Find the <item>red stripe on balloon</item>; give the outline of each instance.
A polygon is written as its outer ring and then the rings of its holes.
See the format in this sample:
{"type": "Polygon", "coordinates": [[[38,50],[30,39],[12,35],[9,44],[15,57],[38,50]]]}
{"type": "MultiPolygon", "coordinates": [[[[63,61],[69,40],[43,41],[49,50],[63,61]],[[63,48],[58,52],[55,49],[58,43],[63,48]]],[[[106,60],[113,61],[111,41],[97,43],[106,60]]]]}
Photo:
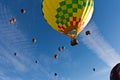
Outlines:
{"type": "Polygon", "coordinates": [[[58,31],[63,33],[65,31],[63,30],[58,30],[58,31]]]}
{"type": "Polygon", "coordinates": [[[76,17],[73,17],[73,21],[76,21],[76,17]]]}
{"type": "Polygon", "coordinates": [[[77,26],[79,22],[76,22],[76,26],[77,26]]]}
{"type": "Polygon", "coordinates": [[[59,30],[60,29],[63,29],[64,31],[65,27],[64,26],[60,26],[58,25],[59,30]]]}
{"type": "Polygon", "coordinates": [[[73,21],[71,21],[70,24],[70,26],[73,26],[73,21]]]}

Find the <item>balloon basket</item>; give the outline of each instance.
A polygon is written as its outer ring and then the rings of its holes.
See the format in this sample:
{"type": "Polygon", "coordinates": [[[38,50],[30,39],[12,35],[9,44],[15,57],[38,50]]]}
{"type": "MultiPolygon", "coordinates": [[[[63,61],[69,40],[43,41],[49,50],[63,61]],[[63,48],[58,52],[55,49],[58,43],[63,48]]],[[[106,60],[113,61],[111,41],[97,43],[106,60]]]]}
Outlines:
{"type": "Polygon", "coordinates": [[[71,39],[71,46],[74,46],[78,44],[78,40],[77,39],[73,39],[72,41],[71,39]]]}

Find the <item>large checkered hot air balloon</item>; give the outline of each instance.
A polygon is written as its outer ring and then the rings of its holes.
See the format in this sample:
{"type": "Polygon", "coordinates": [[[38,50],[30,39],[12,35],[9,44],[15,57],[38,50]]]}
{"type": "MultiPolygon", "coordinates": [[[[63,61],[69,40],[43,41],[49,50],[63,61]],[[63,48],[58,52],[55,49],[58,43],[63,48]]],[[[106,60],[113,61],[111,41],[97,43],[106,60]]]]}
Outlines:
{"type": "Polygon", "coordinates": [[[72,39],[71,45],[73,46],[78,43],[76,39],[76,38],[81,31],[83,30],[90,20],[94,10],[94,1],[92,0],[43,0],[42,5],[42,11],[45,19],[52,28],[61,33],[68,36],[72,39]]]}

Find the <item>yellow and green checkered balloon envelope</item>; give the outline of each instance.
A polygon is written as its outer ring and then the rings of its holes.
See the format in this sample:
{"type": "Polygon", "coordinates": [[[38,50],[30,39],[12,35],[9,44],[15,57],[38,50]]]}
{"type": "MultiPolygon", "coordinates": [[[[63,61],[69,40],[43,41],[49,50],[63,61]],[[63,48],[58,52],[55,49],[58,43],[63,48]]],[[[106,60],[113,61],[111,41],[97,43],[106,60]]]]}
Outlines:
{"type": "Polygon", "coordinates": [[[75,39],[79,33],[83,30],[90,20],[93,13],[94,7],[94,1],[92,0],[43,0],[42,5],[42,9],[44,17],[50,26],[57,31],[66,35],[73,39],[75,39]]]}

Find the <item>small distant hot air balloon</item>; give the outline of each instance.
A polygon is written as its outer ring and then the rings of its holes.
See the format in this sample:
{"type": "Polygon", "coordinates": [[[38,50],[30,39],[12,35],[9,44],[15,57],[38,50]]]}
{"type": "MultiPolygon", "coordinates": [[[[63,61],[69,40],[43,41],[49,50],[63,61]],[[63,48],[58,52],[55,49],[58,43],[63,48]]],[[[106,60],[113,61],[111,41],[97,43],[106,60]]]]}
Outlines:
{"type": "Polygon", "coordinates": [[[32,40],[33,43],[36,43],[37,40],[34,38],[32,40]]]}
{"type": "Polygon", "coordinates": [[[86,30],[86,35],[90,35],[91,34],[89,30],[87,32],[86,30]]]}
{"type": "Polygon", "coordinates": [[[36,65],[38,62],[36,59],[35,61],[36,65]]]}
{"type": "Polygon", "coordinates": [[[18,54],[15,52],[14,55],[15,56],[18,54]]]}
{"type": "Polygon", "coordinates": [[[94,9],[94,0],[42,0],[42,9],[43,15],[48,24],[55,30],[71,38],[72,39],[71,44],[73,46],[77,45],[78,44],[78,40],[76,40],[76,38],[80,32],[84,29],[89,22],[92,16],[94,9]]]}
{"type": "Polygon", "coordinates": [[[58,54],[54,54],[54,57],[55,59],[58,58],[58,54]]]}
{"type": "Polygon", "coordinates": [[[17,19],[13,18],[9,20],[10,24],[15,23],[17,21],[15,20],[17,19]]]}
{"type": "Polygon", "coordinates": [[[119,63],[115,65],[111,71],[110,76],[110,80],[120,80],[120,63],[119,63]]]}
{"type": "Polygon", "coordinates": [[[54,73],[54,76],[57,76],[57,73],[54,73]]]}
{"type": "Polygon", "coordinates": [[[63,51],[65,48],[65,46],[60,47],[62,48],[63,51]]]}
{"type": "Polygon", "coordinates": [[[60,47],[57,49],[60,51],[62,51],[62,48],[60,47]]]}
{"type": "Polygon", "coordinates": [[[93,71],[95,71],[95,68],[93,68],[93,71]]]}
{"type": "Polygon", "coordinates": [[[63,47],[59,47],[58,50],[61,51],[65,49],[65,46],[61,46],[63,47]]]}
{"type": "Polygon", "coordinates": [[[26,11],[25,9],[21,9],[21,13],[23,14],[27,12],[26,11]]]}

